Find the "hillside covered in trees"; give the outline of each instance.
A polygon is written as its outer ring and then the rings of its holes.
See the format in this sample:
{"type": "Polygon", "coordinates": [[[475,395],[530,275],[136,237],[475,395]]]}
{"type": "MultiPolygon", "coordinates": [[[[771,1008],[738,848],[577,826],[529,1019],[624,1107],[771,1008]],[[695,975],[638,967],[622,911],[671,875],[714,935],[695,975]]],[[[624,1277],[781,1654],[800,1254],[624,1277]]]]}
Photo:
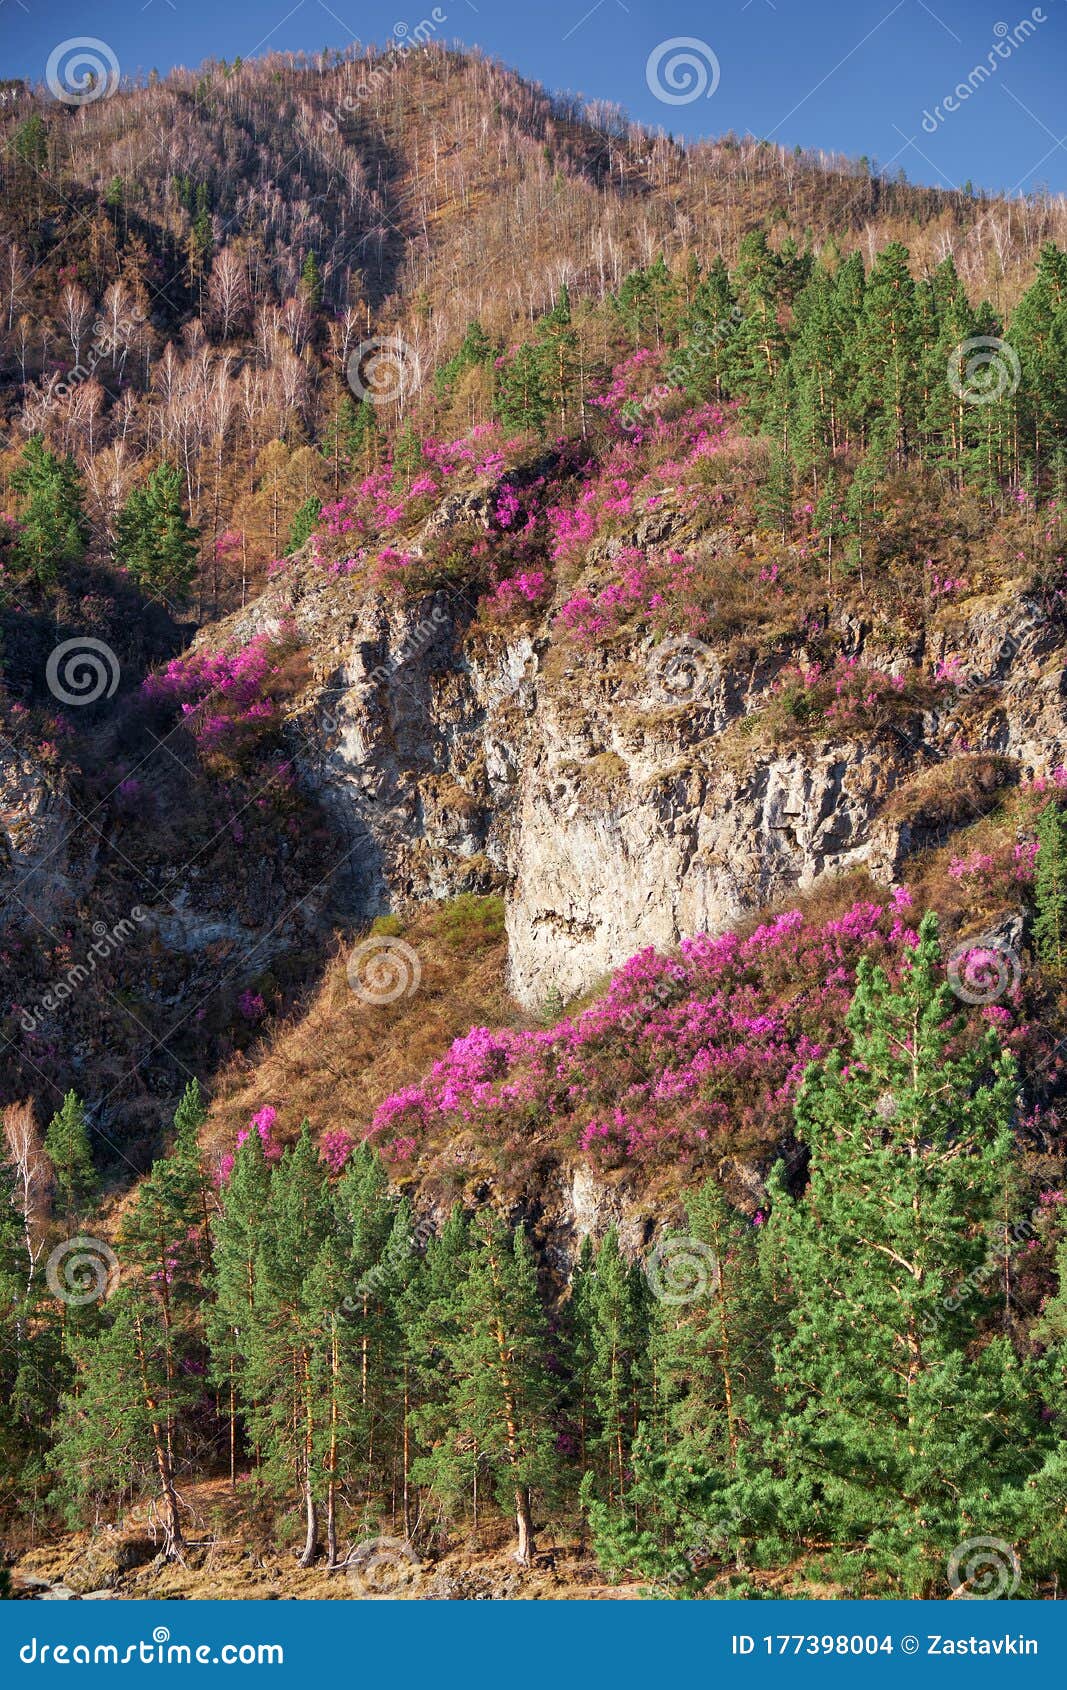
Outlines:
{"type": "Polygon", "coordinates": [[[1064,1035],[1067,1031],[1067,215],[1061,202],[920,189],[871,167],[731,137],[685,147],[432,42],[417,48],[211,64],[63,104],[16,85],[0,116],[0,688],[4,1156],[0,1157],[0,1534],[17,1577],[143,1594],[508,1595],[1060,1597],[1067,1396],[1064,1035]]]}

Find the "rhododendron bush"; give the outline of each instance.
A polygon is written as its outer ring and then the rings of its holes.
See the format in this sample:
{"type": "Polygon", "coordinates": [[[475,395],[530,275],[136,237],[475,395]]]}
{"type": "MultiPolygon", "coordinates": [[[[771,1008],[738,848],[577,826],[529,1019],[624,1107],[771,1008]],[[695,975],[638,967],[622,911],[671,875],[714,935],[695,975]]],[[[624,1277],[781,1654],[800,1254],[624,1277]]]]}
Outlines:
{"type": "MultiPolygon", "coordinates": [[[[574,578],[591,543],[628,535],[636,522],[668,504],[682,515],[723,501],[724,494],[708,492],[706,469],[728,439],[732,408],[701,403],[669,421],[650,415],[641,429],[625,429],[614,398],[618,380],[607,394],[591,401],[606,439],[571,442],[560,440],[531,464],[528,445],[505,437],[497,424],[478,425],[467,439],[444,442],[425,438],[418,447],[422,468],[406,479],[388,461],[321,510],[308,553],[313,564],[335,575],[359,577],[374,587],[417,592],[441,577],[460,577],[484,590],[479,613],[490,624],[524,615],[549,600],[555,565],[574,578]],[[487,479],[493,484],[486,508],[476,507],[470,532],[424,534],[425,521],[444,495],[487,479]]],[[[634,610],[642,610],[663,630],[701,631],[709,622],[693,563],[676,551],[647,556],[629,545],[612,561],[610,582],[591,597],[580,595],[565,606],[558,628],[581,637],[608,631],[634,610]]]]}
{"type": "Polygon", "coordinates": [[[798,726],[826,725],[847,732],[875,732],[902,711],[919,707],[929,701],[932,689],[915,669],[905,674],[886,673],[855,658],[838,655],[831,664],[786,665],[774,686],[775,713],[798,726]]]}
{"type": "MultiPolygon", "coordinates": [[[[909,891],[902,887],[885,903],[860,901],[836,918],[817,923],[798,910],[786,911],[745,937],[700,935],[682,942],[673,957],[645,949],[619,970],[599,1002],[548,1030],[491,1031],[479,1026],[455,1042],[422,1085],[405,1088],[385,1101],[376,1112],[368,1135],[394,1163],[454,1143],[509,1154],[526,1138],[545,1135],[579,1150],[596,1164],[716,1163],[724,1152],[775,1144],[789,1135],[797,1087],[808,1063],[842,1041],[858,958],[868,956],[895,978],[917,935],[909,891]]],[[[984,1008],[967,1009],[966,1038],[992,1023],[1010,1047],[1031,1036],[1018,1017],[1018,992],[984,1008]]]]}
{"type": "Polygon", "coordinates": [[[155,703],[178,705],[201,750],[231,755],[249,746],[278,721],[278,703],[275,693],[280,690],[283,667],[296,648],[294,631],[283,627],[274,632],[257,635],[244,647],[188,653],[171,660],[160,672],[150,675],[141,686],[144,698],[155,703]]]}

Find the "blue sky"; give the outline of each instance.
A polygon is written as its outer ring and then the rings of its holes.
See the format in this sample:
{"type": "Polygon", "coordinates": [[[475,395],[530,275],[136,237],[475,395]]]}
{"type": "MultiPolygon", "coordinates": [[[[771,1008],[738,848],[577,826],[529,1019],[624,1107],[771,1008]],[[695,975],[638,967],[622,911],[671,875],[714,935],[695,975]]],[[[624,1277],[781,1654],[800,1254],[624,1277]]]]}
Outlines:
{"type": "MultiPolygon", "coordinates": [[[[899,0],[704,0],[440,0],[438,35],[487,50],[550,87],[618,101],[632,116],[680,135],[712,135],[728,130],[869,157],[915,181],[1025,192],[1040,186],[1067,193],[1067,120],[1063,98],[1067,58],[1067,0],[899,0]],[[650,54],[683,36],[695,43],[689,80],[659,82],[665,93],[685,94],[714,83],[714,92],[670,104],[657,97],[650,54]],[[960,98],[953,92],[979,64],[986,70],[960,98]],[[1023,19],[1027,33],[1013,41],[1023,19]]],[[[434,13],[427,0],[224,0],[0,0],[0,73],[42,80],[49,55],[63,41],[87,35],[107,42],[124,72],[197,64],[206,57],[248,56],[272,48],[317,50],[355,40],[382,43],[434,13]]],[[[667,47],[658,60],[667,76],[678,49],[667,47]]]]}

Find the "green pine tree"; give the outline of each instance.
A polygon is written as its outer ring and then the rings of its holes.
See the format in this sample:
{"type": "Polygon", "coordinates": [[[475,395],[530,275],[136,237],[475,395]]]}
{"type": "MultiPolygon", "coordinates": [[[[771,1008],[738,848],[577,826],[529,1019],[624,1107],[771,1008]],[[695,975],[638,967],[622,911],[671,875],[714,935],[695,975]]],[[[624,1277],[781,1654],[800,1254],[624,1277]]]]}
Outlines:
{"type": "Polygon", "coordinates": [[[538,326],[537,343],[541,356],[544,389],[550,408],[558,415],[561,433],[567,429],[569,403],[574,393],[579,361],[579,345],[577,333],[573,327],[569,291],[564,282],[551,312],[542,318],[538,326]]]}
{"type": "Polygon", "coordinates": [[[592,1401],[595,1431],[588,1448],[594,1465],[604,1475],[604,1492],[609,1503],[621,1503],[626,1491],[631,1464],[631,1449],[647,1405],[648,1374],[647,1369],[649,1302],[648,1281],[638,1265],[625,1262],[620,1252],[617,1233],[611,1227],[597,1251],[588,1297],[588,1340],[591,1351],[592,1401]]]}
{"type": "Polygon", "coordinates": [[[285,556],[291,556],[305,544],[317,527],[323,502],[316,494],[306,500],[295,512],[291,521],[285,548],[285,556]]]}
{"type": "Polygon", "coordinates": [[[816,472],[838,450],[842,438],[844,334],[835,303],[835,280],[826,264],[818,264],[796,302],[793,341],[789,357],[792,391],[790,437],[800,473],[816,472]]]}
{"type": "Polygon", "coordinates": [[[1061,970],[1067,957],[1067,816],[1054,798],[1046,804],[1037,821],[1038,851],[1034,866],[1034,890],[1035,912],[1033,935],[1036,949],[1042,965],[1053,970],[1061,970]]]}
{"type": "Polygon", "coordinates": [[[19,529],[12,553],[15,566],[44,582],[55,580],[61,566],[79,563],[84,557],[90,530],[83,509],[81,483],[72,458],[60,457],[47,448],[40,436],[33,436],[26,442],[20,462],[11,475],[11,487],[19,498],[19,529]]]}
{"type": "Polygon", "coordinates": [[[342,479],[351,473],[368,470],[374,467],[380,454],[381,437],[374,404],[368,399],[361,400],[357,406],[351,393],[345,392],[339,399],[335,413],[322,441],[322,454],[332,468],[334,492],[338,494],[342,479]]]}
{"type": "Polygon", "coordinates": [[[308,1265],[316,1261],[332,1229],[332,1203],[327,1178],[305,1122],[296,1145],[288,1149],[272,1172],[267,1207],[261,1218],[253,1289],[256,1317],[249,1333],[247,1389],[253,1408],[249,1430],[263,1457],[265,1475],[280,1495],[299,1496],[304,1516],[304,1540],[300,1563],[309,1566],[318,1553],[321,1474],[315,1463],[321,1436],[322,1410],[315,1367],[316,1309],[309,1292],[308,1265]]]}
{"type": "Polygon", "coordinates": [[[322,304],[323,288],[322,277],[314,250],[309,250],[302,265],[300,280],[301,293],[310,306],[317,309],[322,304]]]}
{"type": "Polygon", "coordinates": [[[505,429],[531,432],[541,436],[545,435],[550,403],[545,390],[543,350],[524,343],[500,372],[494,403],[495,415],[505,429]]]}
{"type": "Polygon", "coordinates": [[[220,1192],[220,1209],[211,1222],[212,1269],[207,1288],[213,1293],[205,1312],[213,1381],[223,1394],[228,1428],[228,1453],[231,1484],[235,1481],[239,1442],[239,1419],[251,1427],[262,1411],[251,1366],[256,1347],[256,1272],[261,1229],[268,1207],[270,1176],[259,1133],[251,1130],[235,1151],[232,1169],[220,1192]]]}
{"type": "Polygon", "coordinates": [[[1020,380],[1014,398],[1018,447],[1014,473],[1018,476],[1027,464],[1039,475],[1058,447],[1067,444],[1067,253],[1049,242],[1041,249],[1034,282],[1021,299],[1012,316],[1006,339],[1019,361],[1020,380]]]}
{"type": "Polygon", "coordinates": [[[476,319],[468,324],[462,343],[456,353],[435,372],[434,383],[436,398],[444,400],[450,397],[463,374],[469,369],[488,364],[493,356],[494,348],[480,323],[476,319]]]}
{"type": "Polygon", "coordinates": [[[743,236],[732,283],[740,314],[736,333],[730,339],[730,391],[742,399],[745,413],[757,430],[768,420],[778,378],[787,354],[786,334],[782,326],[784,273],[781,259],[770,249],[764,232],[756,229],[743,236]]]}
{"type": "Polygon", "coordinates": [[[405,485],[415,478],[424,465],[420,435],[412,420],[408,419],[398,431],[393,443],[392,454],[392,466],[394,482],[400,485],[405,485]]]}
{"type": "Polygon", "coordinates": [[[95,1189],[96,1179],[84,1105],[72,1089],[66,1095],[60,1109],[51,1119],[44,1138],[44,1147],[53,1169],[57,1192],[64,1213],[69,1220],[95,1189]]]}
{"type": "Polygon", "coordinates": [[[584,1491],[599,1558],[608,1571],[637,1573],[664,1594],[683,1597],[705,1590],[727,1557],[740,1520],[727,1500],[727,1487],[737,1473],[739,1453],[747,1431],[744,1403],[765,1398],[769,1298],[761,1279],[757,1255],[757,1230],[749,1219],[731,1209],[714,1179],[688,1197],[685,1234],[667,1234],[657,1249],[670,1288],[672,1262],[676,1275],[689,1268],[694,1295],[675,1301],[671,1296],[657,1302],[650,1349],[651,1383],[647,1413],[631,1455],[632,1479],[624,1508],[614,1506],[586,1480],[584,1491]]]}
{"type": "Polygon", "coordinates": [[[196,569],[198,530],[189,524],[185,512],[181,477],[175,466],[163,462],[153,470],[145,486],[132,490],[118,518],[116,558],[144,591],[182,602],[188,594],[196,569]]]}
{"type": "Polygon", "coordinates": [[[779,1172],[772,1185],[774,1211],[760,1243],[787,1275],[791,1312],[771,1341],[774,1375],[771,1404],[749,1400],[742,1410],[750,1429],[738,1452],[739,1480],[729,1489],[751,1554],[762,1565],[780,1565],[803,1552],[809,1578],[830,1577],[847,1591],[915,1596],[945,1593],[946,1561],[957,1544],[978,1534],[1014,1538],[1035,1453],[1046,1444],[1035,1394],[1006,1337],[979,1339],[997,1275],[997,1224],[1017,1180],[1012,1135],[1016,1082],[1013,1062],[990,1031],[966,1043],[942,969],[935,918],[928,916],[895,988],[881,970],[861,962],[849,1020],[850,1048],[809,1069],[796,1103],[797,1133],[811,1151],[810,1184],[802,1198],[791,1197],[779,1172]]]}
{"type": "Polygon", "coordinates": [[[857,326],[860,366],[857,397],[863,406],[866,437],[888,455],[901,464],[918,445],[922,384],[921,336],[915,284],[910,274],[908,249],[893,241],[880,251],[866,280],[861,317],[857,326]]]}
{"type": "Polygon", "coordinates": [[[62,1399],[51,1463],[57,1478],[55,1499],[65,1507],[72,1524],[91,1523],[102,1510],[144,1497],[152,1498],[163,1533],[163,1554],[169,1558],[181,1558],[184,1546],[181,1506],[175,1482],[175,1448],[179,1425],[196,1394],[195,1378],[175,1367],[171,1339],[158,1319],[157,1308],[141,1286],[121,1285],[107,1306],[107,1324],[101,1333],[72,1339],[74,1386],[62,1399]]]}
{"type": "Polygon", "coordinates": [[[677,368],[683,388],[692,398],[720,400],[729,396],[729,372],[736,362],[730,343],[740,315],[725,263],[720,256],[716,256],[705,275],[696,286],[691,306],[684,320],[685,337],[670,367],[677,368]]]}
{"type": "Polygon", "coordinates": [[[441,1438],[419,1465],[430,1482],[446,1491],[483,1470],[488,1473],[499,1505],[512,1507],[516,1523],[516,1560],[528,1565],[534,1552],[533,1492],[551,1487],[558,1473],[548,1412],[555,1395],[546,1362],[549,1347],[547,1323],[538,1293],[533,1255],[521,1229],[513,1234],[489,1214],[480,1215],[475,1226],[476,1243],[464,1282],[455,1290],[456,1317],[451,1330],[444,1332],[441,1345],[450,1373],[441,1438]]]}
{"type": "Polygon", "coordinates": [[[425,1254],[416,1271],[408,1276],[401,1298],[401,1315],[405,1341],[407,1424],[410,1441],[404,1446],[406,1490],[426,1482],[437,1483],[444,1494],[455,1497],[463,1494],[467,1478],[475,1479],[478,1471],[476,1452],[468,1474],[459,1453],[451,1450],[441,1435],[449,1426],[445,1405],[452,1383],[449,1360],[460,1335],[458,1292],[467,1275],[471,1246],[468,1226],[459,1205],[453,1208],[441,1232],[427,1241],[425,1254]]]}

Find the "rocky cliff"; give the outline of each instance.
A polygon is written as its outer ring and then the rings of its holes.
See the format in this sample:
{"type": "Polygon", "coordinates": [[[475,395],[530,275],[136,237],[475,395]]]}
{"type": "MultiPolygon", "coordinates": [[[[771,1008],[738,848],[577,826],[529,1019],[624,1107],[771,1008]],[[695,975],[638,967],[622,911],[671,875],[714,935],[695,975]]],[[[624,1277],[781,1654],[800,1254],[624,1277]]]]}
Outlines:
{"type": "MultiPolygon", "coordinates": [[[[911,852],[944,841],[952,827],[979,814],[998,784],[1048,775],[1067,759],[1066,632],[1057,609],[1029,599],[975,598],[919,627],[908,638],[846,610],[825,613],[819,635],[833,640],[844,662],[858,661],[891,677],[940,677],[871,732],[776,732],[771,717],[785,665],[810,662],[809,648],[795,642],[769,654],[725,642],[617,637],[580,650],[553,636],[553,609],[510,630],[484,626],[463,591],[443,587],[408,602],[326,571],[305,556],[222,631],[231,640],[292,623],[308,655],[312,680],[290,709],[286,728],[302,777],[350,845],[346,908],[353,921],[463,890],[503,889],[506,897],[511,984],[520,1003],[531,1008],[580,993],[642,946],[667,947],[688,933],[719,930],[743,914],[858,866],[888,886],[911,852]]],[[[482,498],[462,504],[463,519],[491,502],[482,498]]],[[[436,529],[458,516],[447,508],[433,519],[436,529]]]]}

